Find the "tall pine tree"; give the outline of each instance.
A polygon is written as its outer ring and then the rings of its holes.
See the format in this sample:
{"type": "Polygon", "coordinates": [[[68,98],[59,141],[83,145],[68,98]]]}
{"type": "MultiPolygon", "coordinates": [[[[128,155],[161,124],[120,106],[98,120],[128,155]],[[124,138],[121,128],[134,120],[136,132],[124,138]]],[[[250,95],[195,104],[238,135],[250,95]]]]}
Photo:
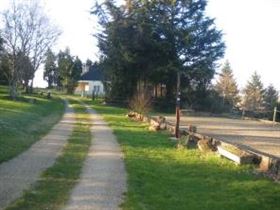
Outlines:
{"type": "Polygon", "coordinates": [[[58,54],[58,68],[60,81],[63,87],[66,88],[68,94],[71,94],[71,89],[72,91],[71,84],[71,74],[73,67],[73,59],[71,55],[70,54],[70,50],[71,49],[67,48],[63,51],[60,51],[58,54]]]}
{"type": "Polygon", "coordinates": [[[260,75],[257,74],[257,72],[254,72],[251,78],[248,82],[244,90],[244,107],[246,110],[255,111],[259,111],[264,109],[264,90],[260,75]]]}
{"type": "Polygon", "coordinates": [[[235,78],[234,80],[233,72],[228,61],[227,60],[223,67],[220,75],[216,85],[215,86],[216,91],[220,94],[218,95],[223,98],[223,105],[228,106],[231,108],[232,108],[237,105],[237,104],[240,100],[239,96],[239,92],[237,84],[235,78]]]}
{"type": "Polygon", "coordinates": [[[46,80],[48,84],[48,88],[52,88],[55,83],[56,85],[56,77],[58,69],[56,65],[56,58],[55,54],[50,50],[52,49],[48,49],[46,56],[46,58],[44,68],[44,80],[46,80]]]}
{"type": "Polygon", "coordinates": [[[264,96],[264,100],[266,111],[272,111],[277,105],[279,94],[277,90],[276,90],[272,84],[270,84],[265,90],[264,96]]]}

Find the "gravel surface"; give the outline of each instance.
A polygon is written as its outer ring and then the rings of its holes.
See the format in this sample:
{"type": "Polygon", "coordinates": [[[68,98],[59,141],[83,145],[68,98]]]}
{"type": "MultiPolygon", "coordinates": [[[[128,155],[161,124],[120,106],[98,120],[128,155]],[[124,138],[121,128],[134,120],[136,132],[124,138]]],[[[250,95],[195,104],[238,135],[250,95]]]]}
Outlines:
{"type": "MultiPolygon", "coordinates": [[[[191,124],[197,126],[197,132],[217,139],[231,141],[231,142],[243,145],[248,146],[256,150],[276,156],[280,157],[280,125],[273,126],[272,124],[266,124],[262,122],[251,120],[232,119],[220,117],[206,117],[186,116],[182,116],[181,119],[181,127],[186,127],[191,124]]],[[[168,116],[166,120],[175,123],[175,117],[171,116],[168,116]]]]}
{"type": "Polygon", "coordinates": [[[65,210],[114,210],[119,209],[119,205],[122,203],[123,195],[126,190],[126,175],[122,152],[111,129],[108,126],[103,120],[101,116],[87,106],[88,111],[92,118],[92,123],[91,132],[93,137],[92,144],[83,168],[82,174],[78,183],[71,193],[71,197],[65,210]]]}
{"type": "Polygon", "coordinates": [[[35,143],[26,151],[22,153],[18,156],[0,165],[0,209],[4,209],[8,204],[21,196],[24,190],[27,190],[32,184],[36,182],[40,176],[40,174],[54,163],[56,158],[60,153],[68,138],[72,132],[73,127],[75,120],[73,109],[69,107],[68,103],[66,107],[65,113],[61,121],[53,127],[51,131],[39,141],[35,143]]]}

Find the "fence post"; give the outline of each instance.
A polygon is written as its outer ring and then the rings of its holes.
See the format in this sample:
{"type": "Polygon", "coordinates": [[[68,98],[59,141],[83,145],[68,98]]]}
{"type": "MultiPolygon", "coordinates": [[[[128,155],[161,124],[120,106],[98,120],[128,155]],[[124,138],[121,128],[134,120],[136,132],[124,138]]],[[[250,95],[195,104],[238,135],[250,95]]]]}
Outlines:
{"type": "Polygon", "coordinates": [[[277,111],[277,107],[274,107],[273,119],[273,123],[276,124],[276,117],[277,111]]]}
{"type": "Polygon", "coordinates": [[[180,74],[180,72],[178,72],[177,75],[177,92],[176,96],[177,94],[176,105],[176,118],[175,131],[175,135],[177,139],[180,138],[180,99],[181,101],[180,94],[180,81],[181,83],[180,77],[181,79],[180,74]]]}
{"type": "Polygon", "coordinates": [[[245,109],[243,107],[242,114],[242,118],[244,121],[245,115],[245,109]]]}

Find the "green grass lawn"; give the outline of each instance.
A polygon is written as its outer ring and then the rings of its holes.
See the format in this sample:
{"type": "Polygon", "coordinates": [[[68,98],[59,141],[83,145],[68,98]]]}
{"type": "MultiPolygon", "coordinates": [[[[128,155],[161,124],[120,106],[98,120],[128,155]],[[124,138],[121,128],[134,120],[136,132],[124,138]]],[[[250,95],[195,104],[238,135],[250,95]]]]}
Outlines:
{"type": "Polygon", "coordinates": [[[58,122],[62,115],[64,110],[64,106],[62,101],[60,99],[56,98],[50,100],[37,96],[25,96],[24,99],[26,100],[13,101],[8,98],[8,91],[6,87],[0,85],[0,163],[7,160],[11,159],[31,146],[34,142],[38,140],[50,130],[54,124],[58,122]],[[35,98],[37,102],[31,103],[27,101],[31,98],[35,98]]]}
{"type": "Polygon", "coordinates": [[[71,103],[75,109],[77,122],[67,144],[64,148],[61,156],[56,161],[54,165],[45,171],[38,182],[29,190],[25,192],[24,196],[9,206],[6,210],[61,210],[69,198],[70,193],[80,175],[84,160],[85,160],[91,141],[90,126],[90,122],[87,114],[85,108],[76,101],[71,101],[71,103]],[[80,123],[80,121],[87,121],[89,124],[80,123]]]}
{"type": "Polygon", "coordinates": [[[123,109],[95,104],[93,108],[102,113],[113,129],[124,151],[126,168],[128,175],[128,190],[126,199],[123,205],[123,209],[128,210],[148,209],[151,210],[188,210],[259,210],[279,210],[280,206],[280,185],[262,177],[258,177],[252,173],[253,169],[248,166],[237,166],[233,163],[225,159],[220,158],[214,154],[205,155],[197,150],[176,149],[174,144],[168,139],[169,135],[165,132],[159,133],[148,131],[147,124],[143,123],[135,122],[125,117],[127,110],[123,109]]]}

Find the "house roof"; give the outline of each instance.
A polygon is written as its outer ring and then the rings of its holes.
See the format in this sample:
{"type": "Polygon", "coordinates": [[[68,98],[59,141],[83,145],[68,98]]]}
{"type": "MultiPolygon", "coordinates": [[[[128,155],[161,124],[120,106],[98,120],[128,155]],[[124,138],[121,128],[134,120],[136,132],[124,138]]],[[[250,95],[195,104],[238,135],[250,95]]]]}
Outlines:
{"type": "Polygon", "coordinates": [[[89,71],[88,71],[81,75],[80,80],[95,81],[102,81],[104,77],[103,72],[95,65],[94,65],[90,67],[89,71]]]}

